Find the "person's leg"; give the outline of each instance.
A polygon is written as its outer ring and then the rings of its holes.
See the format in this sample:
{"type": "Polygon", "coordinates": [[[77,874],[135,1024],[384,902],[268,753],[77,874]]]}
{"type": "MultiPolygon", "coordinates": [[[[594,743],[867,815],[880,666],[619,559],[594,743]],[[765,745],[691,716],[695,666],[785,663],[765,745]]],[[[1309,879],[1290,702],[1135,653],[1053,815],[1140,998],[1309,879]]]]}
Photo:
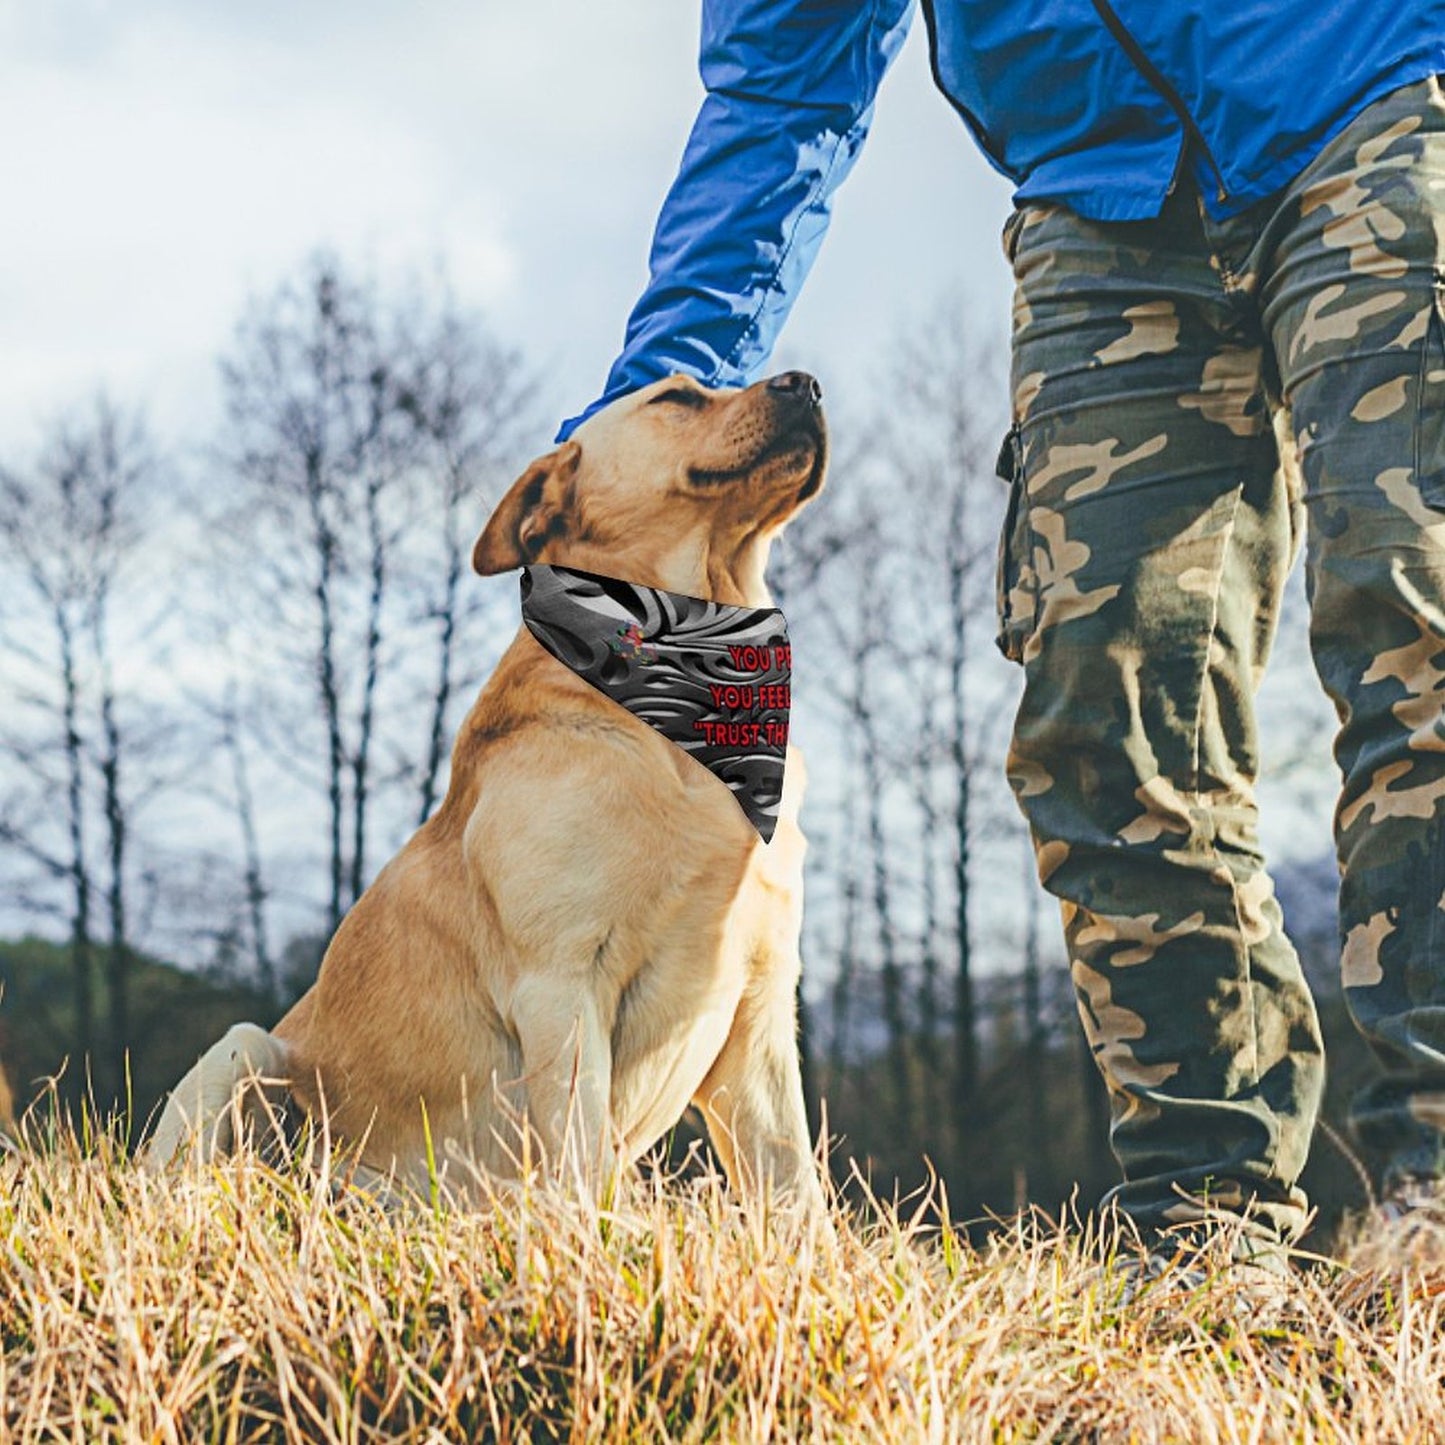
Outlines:
{"type": "Polygon", "coordinates": [[[1112,1098],[1111,1141],[1126,1179],[1110,1196],[1147,1232],[1206,1217],[1211,1209],[1256,1210],[1261,1227],[1289,1240],[1301,1230],[1307,1205],[1296,1181],[1305,1160],[1322,1086],[1322,1052],[1314,1006],[1282,924],[1258,844],[1253,787],[1258,762],[1253,707],[1293,549],[1292,520],[1261,381],[1258,324],[1205,249],[1195,198],[1176,195],[1159,222],[1097,226],[1056,207],[1033,207],[1009,227],[1015,273],[1014,400],[1023,488],[1003,559],[1004,636],[1026,672],[1009,764],[1010,781],[1030,822],[1044,885],[1059,897],[1083,1023],[1112,1098]]]}
{"type": "Polygon", "coordinates": [[[1312,642],[1318,671],[1341,716],[1336,753],[1344,778],[1335,829],[1342,876],[1343,983],[1352,1014],[1387,1071],[1354,1101],[1351,1123],[1358,1141],[1386,1152],[1388,1176],[1445,1174],[1440,1143],[1445,1125],[1445,95],[1433,80],[1405,88],[1366,110],[1291,187],[1277,220],[1263,291],[1264,313],[1299,436],[1309,515],[1308,577],[1312,599],[1312,642]]]}

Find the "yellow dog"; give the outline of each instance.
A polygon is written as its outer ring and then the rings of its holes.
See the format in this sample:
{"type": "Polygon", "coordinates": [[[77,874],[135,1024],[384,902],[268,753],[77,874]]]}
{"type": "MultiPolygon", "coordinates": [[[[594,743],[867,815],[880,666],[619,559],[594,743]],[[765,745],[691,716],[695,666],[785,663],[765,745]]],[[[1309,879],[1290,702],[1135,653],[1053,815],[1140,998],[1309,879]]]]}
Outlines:
{"type": "MultiPolygon", "coordinates": [[[[478,697],[456,740],[445,803],[383,870],[339,926],[314,985],[272,1032],[239,1024],[202,1058],[172,1094],[147,1154],[154,1165],[172,1159],[195,1134],[207,1152],[231,1147],[244,1080],[254,1073],[363,1147],[367,1167],[415,1188],[427,1181],[427,1130],[439,1159],[460,1156],[503,1178],[515,1174],[523,1143],[550,1168],[599,1191],[615,1167],[635,1160],[696,1103],[734,1186],[786,1188],[811,1207],[821,1198],[804,1111],[796,1028],[804,841],[797,819],[804,769],[790,746],[776,832],[766,846],[718,778],[555,659],[523,627],[478,697]]],[[[813,378],[789,372],[741,391],[712,391],[679,376],[655,384],[600,411],[514,483],[476,542],[473,564],[482,575],[545,562],[721,602],[769,607],[764,571],[772,541],[823,482],[827,436],[813,378]]]]}

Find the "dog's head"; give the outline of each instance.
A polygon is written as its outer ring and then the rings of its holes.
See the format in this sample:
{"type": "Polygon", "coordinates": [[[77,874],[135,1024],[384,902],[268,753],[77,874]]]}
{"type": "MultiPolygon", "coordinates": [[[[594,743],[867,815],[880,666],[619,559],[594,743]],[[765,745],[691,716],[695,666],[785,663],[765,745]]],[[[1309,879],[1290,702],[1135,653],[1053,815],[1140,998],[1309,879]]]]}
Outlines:
{"type": "Polygon", "coordinates": [[[741,390],[713,390],[678,375],[619,399],[587,420],[562,447],[535,462],[507,492],[474,547],[473,565],[483,576],[531,563],[550,563],[718,601],[758,606],[769,602],[763,576],[770,541],[823,483],[827,446],[819,386],[807,373],[788,372],[741,390]]]}

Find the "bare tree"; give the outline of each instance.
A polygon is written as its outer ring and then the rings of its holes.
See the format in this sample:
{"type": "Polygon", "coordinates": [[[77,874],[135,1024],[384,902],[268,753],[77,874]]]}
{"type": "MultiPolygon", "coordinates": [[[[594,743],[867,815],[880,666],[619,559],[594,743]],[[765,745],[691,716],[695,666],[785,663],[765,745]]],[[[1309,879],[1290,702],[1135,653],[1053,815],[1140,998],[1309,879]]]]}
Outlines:
{"type": "Polygon", "coordinates": [[[884,1018],[888,1033],[893,1115],[902,1135],[914,1123],[909,1057],[910,1020],[906,1004],[907,987],[899,954],[898,924],[894,912],[888,841],[884,821],[887,774],[877,706],[870,685],[870,675],[878,662],[883,642],[875,611],[867,609],[861,633],[855,637],[854,667],[847,701],[860,735],[863,788],[872,879],[872,899],[879,956],[884,1018]]]}
{"type": "Polygon", "coordinates": [[[279,1001],[276,968],[270,944],[267,917],[268,891],[249,766],[239,711],[237,686],[233,678],[228,684],[219,716],[222,744],[229,760],[234,808],[243,846],[244,870],[244,897],[255,979],[263,994],[273,1002],[279,1001]]]}
{"type": "Polygon", "coordinates": [[[857,838],[858,789],[847,788],[843,802],[838,866],[841,870],[839,943],[830,990],[829,1077],[834,1080],[840,1079],[848,1059],[850,1018],[854,1000],[854,985],[859,962],[859,918],[861,903],[861,850],[857,838]]]}
{"type": "MultiPolygon", "coordinates": [[[[892,608],[907,642],[900,652],[908,682],[902,705],[912,705],[924,758],[917,774],[922,902],[921,987],[926,1014],[937,1010],[939,894],[932,875],[933,843],[945,812],[951,827],[952,926],[948,961],[952,982],[950,1092],[956,1116],[962,1120],[979,1081],[980,1051],[974,940],[973,852],[982,808],[1000,802],[1001,758],[982,746],[975,719],[998,709],[990,697],[1005,696],[1011,677],[984,683],[993,615],[993,572],[1003,495],[991,471],[1001,427],[1003,389],[996,360],[973,344],[957,324],[942,322],[907,340],[892,361],[887,389],[891,404],[876,429],[879,465],[891,496],[897,553],[892,608]],[[989,795],[996,803],[981,804],[978,778],[991,770],[989,795]]],[[[934,1061],[928,1027],[923,1025],[923,1059],[934,1061]]]]}
{"type": "MultiPolygon", "coordinates": [[[[216,524],[226,543],[233,594],[245,600],[224,622],[251,667],[261,664],[268,680],[261,712],[230,727],[232,764],[256,750],[267,769],[282,771],[324,798],[327,886],[324,919],[328,934],[366,885],[379,831],[387,838],[431,813],[443,783],[447,744],[463,689],[491,659],[476,643],[472,625],[499,589],[466,589],[468,548],[488,508],[521,465],[534,387],[519,357],[492,341],[480,321],[459,309],[444,287],[389,293],[349,275],[336,258],[323,256],[247,313],[222,368],[228,420],[218,451],[237,483],[235,499],[216,524]]],[[[259,896],[259,850],[245,891],[259,896]]],[[[253,947],[260,911],[251,906],[253,947]]],[[[242,831],[265,829],[255,818],[242,831]]]]}
{"type": "Polygon", "coordinates": [[[484,504],[499,499],[501,490],[525,458],[538,385],[518,353],[491,340],[480,328],[447,303],[428,328],[405,336],[409,375],[400,399],[417,427],[421,447],[417,465],[430,479],[428,559],[412,568],[415,586],[423,598],[421,622],[433,628],[434,664],[424,750],[416,771],[417,825],[429,816],[439,796],[452,711],[459,690],[475,680],[479,663],[463,666],[457,652],[466,623],[486,610],[481,594],[464,592],[471,545],[484,504]]]}
{"type": "Polygon", "coordinates": [[[106,901],[109,929],[106,975],[109,1010],[109,1053],[112,1085],[120,1089],[126,1076],[125,1057],[130,1038],[129,1003],[130,941],[127,912],[127,871],[130,825],[124,775],[127,750],[118,710],[112,610],[120,569],[141,541],[143,526],[139,497],[155,465],[148,440],[138,424],[127,426],[113,409],[102,402],[90,428],[63,432],[59,443],[75,473],[89,476],[97,513],[92,545],[93,585],[89,612],[90,636],[96,675],[98,726],[97,762],[101,780],[101,802],[107,845],[106,901]]]}
{"type": "Polygon", "coordinates": [[[925,1126],[942,1117],[944,1079],[938,1045],[941,1019],[940,968],[942,945],[942,891],[940,887],[941,846],[944,842],[944,820],[936,796],[936,764],[940,741],[936,716],[937,692],[930,673],[920,679],[917,745],[913,762],[914,791],[919,817],[919,868],[922,892],[919,977],[917,989],[917,1021],[918,1049],[922,1075],[921,1091],[925,1126]]]}
{"type": "MultiPolygon", "coordinates": [[[[22,823],[13,807],[0,833],[10,846],[36,862],[51,881],[65,880],[73,981],[74,1051],[82,1062],[96,1053],[97,1013],[94,983],[95,901],[99,893],[106,913],[107,1069],[113,1085],[123,1080],[129,1035],[128,986],[132,947],[127,905],[132,816],[140,788],[127,786],[128,760],[136,753],[121,720],[113,621],[116,598],[143,538],[156,461],[144,425],[101,398],[87,414],[56,424],[34,466],[0,472],[0,566],[13,583],[0,639],[18,681],[17,704],[0,743],[36,792],[64,797],[60,821],[49,806],[34,807],[22,823]],[[92,855],[92,833],[97,827],[103,840],[100,860],[92,855]]],[[[79,1067],[70,1076],[74,1090],[84,1085],[79,1067]]]]}
{"type": "MultiPolygon", "coordinates": [[[[848,1063],[847,1031],[883,1050],[895,1149],[952,1147],[955,1164],[973,1147],[973,1114],[982,1072],[982,1008],[979,997],[978,847],[993,831],[1017,840],[1025,832],[1003,779],[1003,716],[1018,678],[993,648],[995,566],[1006,493],[992,471],[1007,419],[1001,367],[949,320],[910,337],[885,368],[887,407],[869,419],[866,442],[843,450],[833,465],[835,494],[792,527],[780,555],[795,626],[827,660],[815,688],[798,688],[801,704],[825,710],[833,763],[849,758],[847,778],[831,788],[829,772],[813,768],[810,809],[831,808],[844,817],[833,865],[840,955],[832,991],[829,1079],[835,1087],[848,1063]],[[848,847],[863,855],[866,880],[845,862],[848,847]],[[872,1021],[857,1014],[863,997],[878,1014],[872,1021]]],[[[985,850],[986,908],[1025,916],[1018,873],[985,850]]],[[[1024,959],[994,956],[991,970],[1017,973],[1024,959]]]]}
{"type": "Polygon", "coordinates": [[[393,462],[387,427],[393,387],[370,291],[345,279],[335,261],[319,257],[297,283],[288,284],[244,319],[222,373],[231,431],[223,450],[241,488],[228,530],[260,564],[253,573],[277,621],[298,631],[300,646],[288,652],[311,673],[325,739],[324,785],[328,817],[328,918],[331,929],[341,920],[364,848],[371,739],[385,597],[387,537],[380,513],[393,462]],[[347,663],[361,657],[359,684],[347,675],[347,663]],[[347,806],[352,805],[348,867],[347,806]],[[358,617],[360,636],[344,631],[358,617]]]}
{"type": "Polygon", "coordinates": [[[857,764],[857,776],[847,780],[848,795],[843,803],[845,867],[841,953],[833,984],[830,1076],[836,1081],[843,1063],[862,935],[858,926],[865,897],[868,903],[887,1049],[887,1110],[896,1138],[906,1138],[915,1125],[912,1057],[914,1026],[901,923],[897,915],[893,857],[886,814],[887,795],[904,771],[891,693],[892,622],[886,602],[888,534],[881,515],[866,495],[851,507],[837,509],[827,532],[803,532],[798,550],[819,560],[806,571],[794,556],[786,573],[794,582],[795,616],[806,611],[817,647],[827,656],[828,702],[846,740],[843,745],[857,764]],[[870,577],[872,585],[864,590],[855,584],[859,575],[870,577]],[[796,587],[799,577],[806,577],[808,586],[796,587]]]}
{"type": "Polygon", "coordinates": [[[978,554],[972,550],[967,524],[968,514],[965,487],[956,485],[949,500],[946,561],[949,634],[948,672],[952,710],[949,744],[953,769],[955,850],[954,854],[955,924],[954,1089],[960,1104],[973,1097],[978,1081],[978,1041],[971,925],[971,854],[974,817],[973,761],[970,755],[970,716],[967,704],[968,691],[970,572],[976,569],[978,554]]]}
{"type": "Polygon", "coordinates": [[[942,745],[947,757],[946,783],[952,827],[953,936],[952,1089],[955,1103],[961,1110],[979,1085],[979,1051],[973,935],[972,852],[977,825],[977,777],[990,764],[1001,774],[1000,757],[982,758],[974,732],[981,676],[975,654],[992,626],[994,558],[1004,496],[992,473],[1001,427],[1003,384],[996,358],[973,343],[959,325],[948,320],[908,340],[894,360],[888,393],[900,399],[880,426],[881,445],[907,511],[917,600],[911,619],[920,642],[913,652],[931,674],[929,682],[915,681],[915,690],[930,697],[940,673],[948,702],[942,745]]]}

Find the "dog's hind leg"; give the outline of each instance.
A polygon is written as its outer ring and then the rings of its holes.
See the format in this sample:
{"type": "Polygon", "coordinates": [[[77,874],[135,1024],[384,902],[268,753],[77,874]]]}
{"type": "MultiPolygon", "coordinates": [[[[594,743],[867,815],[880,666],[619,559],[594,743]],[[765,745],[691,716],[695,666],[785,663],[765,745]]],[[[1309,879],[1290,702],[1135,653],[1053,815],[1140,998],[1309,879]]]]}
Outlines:
{"type": "Polygon", "coordinates": [[[264,1124],[265,1114],[274,1118],[287,1099],[288,1051],[283,1043],[261,1027],[244,1023],[233,1026],[187,1073],[168,1099],[157,1128],[142,1152],[142,1161],[147,1168],[160,1169],[172,1162],[194,1141],[206,1161],[230,1152],[238,1145],[245,1121],[264,1124]]]}

